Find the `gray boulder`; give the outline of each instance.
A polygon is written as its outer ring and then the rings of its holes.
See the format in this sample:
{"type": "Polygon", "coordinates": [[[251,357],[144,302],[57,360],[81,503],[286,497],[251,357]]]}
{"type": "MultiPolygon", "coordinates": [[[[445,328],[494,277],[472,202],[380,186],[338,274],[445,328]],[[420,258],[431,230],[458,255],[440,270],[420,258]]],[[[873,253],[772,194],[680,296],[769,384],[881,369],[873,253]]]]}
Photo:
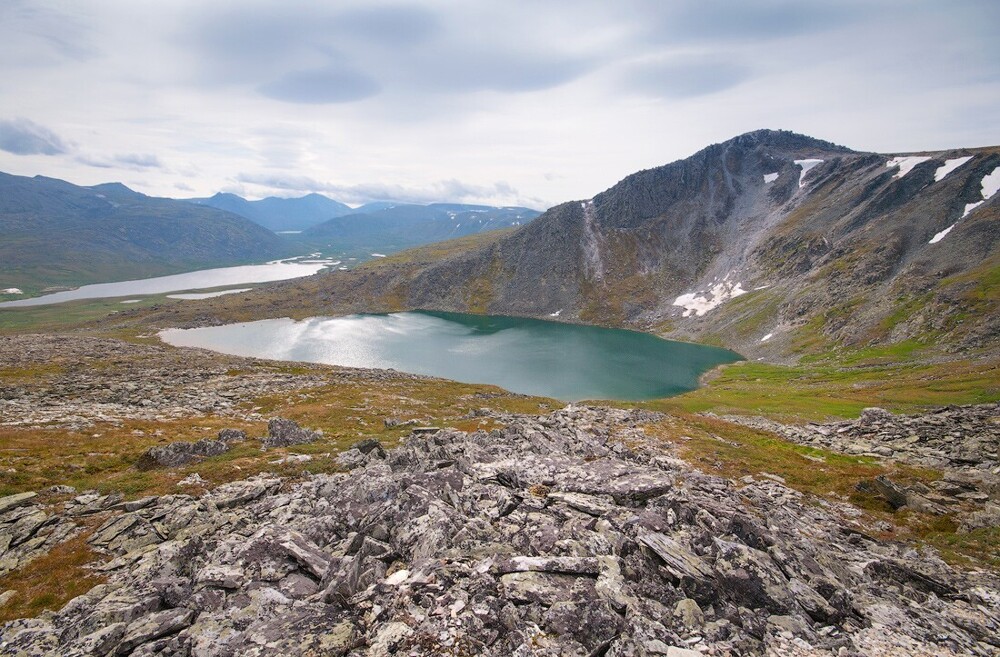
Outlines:
{"type": "Polygon", "coordinates": [[[268,434],[262,441],[262,447],[266,449],[278,447],[286,447],[291,445],[311,443],[320,438],[321,434],[301,427],[293,420],[282,418],[272,418],[268,424],[268,434]]]}
{"type": "Polygon", "coordinates": [[[177,442],[151,448],[144,453],[136,463],[136,467],[141,470],[148,470],[163,467],[176,467],[202,460],[208,457],[216,456],[224,453],[230,449],[228,442],[221,440],[202,439],[196,442],[177,442]]]}

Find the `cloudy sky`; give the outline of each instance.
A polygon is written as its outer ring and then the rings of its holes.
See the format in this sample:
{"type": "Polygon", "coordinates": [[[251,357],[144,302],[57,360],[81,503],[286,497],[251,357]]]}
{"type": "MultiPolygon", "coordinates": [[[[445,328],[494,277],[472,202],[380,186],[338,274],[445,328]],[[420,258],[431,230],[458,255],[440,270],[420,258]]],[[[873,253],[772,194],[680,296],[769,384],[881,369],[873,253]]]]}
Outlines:
{"type": "Polygon", "coordinates": [[[794,130],[863,150],[898,152],[1000,143],[1000,2],[993,0],[620,0],[374,1],[0,0],[0,172],[64,178],[80,185],[119,180],[143,193],[176,197],[205,196],[223,190],[254,198],[319,192],[352,204],[374,199],[482,202],[543,207],[565,200],[588,198],[634,171],[670,162],[741,133],[764,127],[794,130]]]}

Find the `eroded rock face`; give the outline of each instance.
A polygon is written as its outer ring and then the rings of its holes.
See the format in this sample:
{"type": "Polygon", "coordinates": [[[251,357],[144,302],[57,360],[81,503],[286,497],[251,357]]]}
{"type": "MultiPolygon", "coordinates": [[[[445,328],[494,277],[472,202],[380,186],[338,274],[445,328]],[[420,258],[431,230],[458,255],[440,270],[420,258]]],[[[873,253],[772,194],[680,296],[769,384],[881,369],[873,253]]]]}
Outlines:
{"type": "MultiPolygon", "coordinates": [[[[571,407],[543,417],[503,416],[506,429],[468,434],[446,430],[430,436],[414,436],[385,455],[358,447],[351,472],[317,476],[293,486],[267,475],[222,486],[199,498],[174,494],[114,509],[91,542],[114,557],[102,568],[109,581],[43,618],[11,622],[0,630],[0,655],[179,655],[199,657],[258,655],[674,655],[701,654],[724,655],[995,655],[1000,649],[1000,583],[990,574],[956,572],[934,555],[877,540],[845,521],[847,507],[811,500],[773,480],[754,481],[739,488],[731,481],[698,473],[644,441],[640,426],[651,418],[643,412],[571,407]]],[[[27,512],[24,504],[1,515],[27,512]]]]}

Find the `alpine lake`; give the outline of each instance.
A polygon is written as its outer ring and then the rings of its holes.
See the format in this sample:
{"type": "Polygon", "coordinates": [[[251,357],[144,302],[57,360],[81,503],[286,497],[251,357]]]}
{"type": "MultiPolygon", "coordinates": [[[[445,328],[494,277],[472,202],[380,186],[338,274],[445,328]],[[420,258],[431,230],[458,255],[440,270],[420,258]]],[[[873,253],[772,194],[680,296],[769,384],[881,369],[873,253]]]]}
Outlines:
{"type": "Polygon", "coordinates": [[[719,365],[742,360],[738,354],[721,348],[665,340],[645,333],[526,318],[418,311],[379,315],[363,314],[340,317],[314,317],[299,321],[284,318],[201,328],[164,330],[158,335],[170,345],[203,348],[227,354],[290,361],[304,361],[352,367],[389,369],[450,379],[462,382],[495,384],[512,392],[549,397],[569,402],[592,399],[641,400],[668,397],[695,389],[702,374],[719,365]]]}

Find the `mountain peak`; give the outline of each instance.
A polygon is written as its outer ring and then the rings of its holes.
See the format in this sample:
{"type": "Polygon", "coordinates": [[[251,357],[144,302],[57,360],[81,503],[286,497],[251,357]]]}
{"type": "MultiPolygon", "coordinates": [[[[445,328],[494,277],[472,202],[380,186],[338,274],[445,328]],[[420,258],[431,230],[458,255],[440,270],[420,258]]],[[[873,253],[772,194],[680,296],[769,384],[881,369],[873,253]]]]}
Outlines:
{"type": "Polygon", "coordinates": [[[786,130],[758,129],[734,137],[714,146],[730,147],[735,146],[747,148],[762,146],[782,150],[794,151],[804,149],[812,149],[830,152],[853,153],[852,149],[827,141],[791,131],[786,130]]]}
{"type": "Polygon", "coordinates": [[[120,196],[128,196],[132,197],[137,196],[146,196],[136,191],[119,182],[111,182],[90,186],[89,189],[106,194],[110,194],[120,196]]]}

